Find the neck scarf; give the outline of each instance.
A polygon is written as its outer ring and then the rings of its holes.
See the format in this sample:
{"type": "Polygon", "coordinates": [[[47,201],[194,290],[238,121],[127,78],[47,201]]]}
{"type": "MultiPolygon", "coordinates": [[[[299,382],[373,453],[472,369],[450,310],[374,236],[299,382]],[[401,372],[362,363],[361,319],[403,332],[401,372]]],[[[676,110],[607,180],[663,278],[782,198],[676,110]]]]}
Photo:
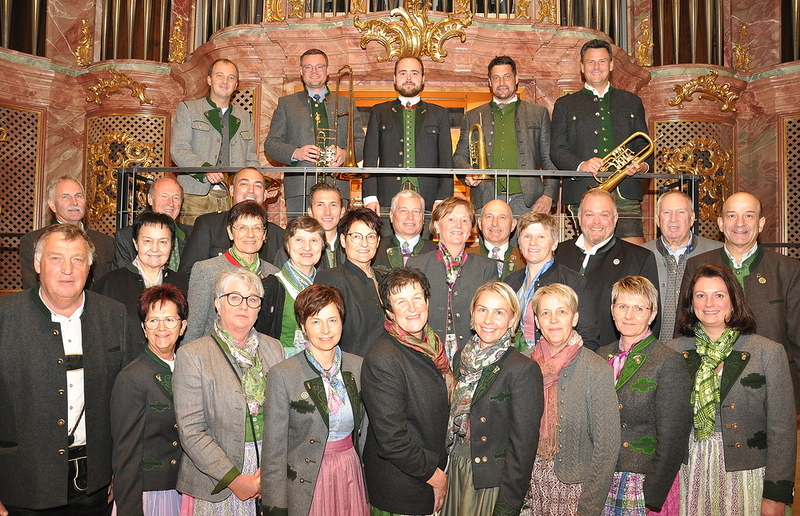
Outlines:
{"type": "Polygon", "coordinates": [[[260,273],[260,259],[257,254],[255,260],[251,263],[247,263],[241,255],[236,251],[235,247],[232,246],[225,254],[229,261],[235,265],[246,268],[261,278],[262,276],[260,273]]]}
{"type": "Polygon", "coordinates": [[[450,253],[442,241],[439,241],[438,245],[437,258],[444,264],[446,272],[446,280],[449,286],[453,286],[460,274],[461,269],[467,258],[466,250],[462,248],[461,253],[454,258],[450,253]]]}
{"type": "Polygon", "coordinates": [[[246,402],[251,415],[258,414],[265,400],[266,377],[263,371],[263,366],[258,351],[259,342],[256,331],[251,329],[241,346],[237,343],[230,333],[221,327],[219,317],[214,324],[214,335],[218,341],[222,343],[228,348],[227,350],[242,372],[241,381],[246,402]]]}
{"type": "Polygon", "coordinates": [[[551,460],[558,450],[558,381],[561,371],[575,359],[582,348],[582,338],[574,330],[567,344],[555,355],[551,357],[549,344],[542,337],[531,354],[531,358],[539,364],[542,373],[544,382],[544,410],[540,424],[540,436],[537,454],[542,460],[551,460]]]}
{"type": "Polygon", "coordinates": [[[293,264],[290,258],[284,265],[282,269],[276,276],[280,279],[284,280],[282,282],[294,300],[300,292],[313,284],[316,274],[316,269],[312,269],[312,275],[308,276],[293,264]]]}
{"type": "Polygon", "coordinates": [[[511,330],[509,329],[500,339],[481,350],[479,337],[475,335],[470,339],[463,349],[461,356],[459,370],[460,376],[454,392],[450,413],[448,434],[446,440],[447,451],[451,451],[457,437],[470,438],[469,418],[471,406],[476,388],[484,370],[499,360],[511,345],[511,330]]]}
{"type": "Polygon", "coordinates": [[[326,370],[321,365],[314,357],[312,352],[310,343],[306,340],[305,347],[305,355],[309,362],[312,366],[322,378],[324,383],[328,385],[328,397],[327,397],[329,413],[333,414],[337,413],[347,395],[345,386],[339,373],[341,366],[341,351],[339,347],[336,347],[332,366],[326,370]]]}
{"type": "Polygon", "coordinates": [[[139,260],[137,255],[134,259],[132,263],[137,269],[144,283],[145,288],[149,288],[155,286],[161,285],[163,283],[164,271],[163,265],[160,269],[158,276],[154,282],[150,283],[144,274],[139,260]]]}
{"type": "Polygon", "coordinates": [[[696,374],[690,401],[694,410],[694,434],[697,441],[707,439],[714,433],[715,427],[716,403],[720,402],[720,389],[719,378],[715,370],[724,359],[730,354],[739,334],[737,330],[726,328],[718,339],[712,342],[702,325],[699,321],[695,328],[695,343],[697,352],[701,359],[700,365],[696,374]]]}
{"type": "Polygon", "coordinates": [[[387,319],[384,323],[385,330],[399,342],[403,345],[426,356],[431,359],[436,367],[444,378],[448,393],[448,401],[452,401],[455,384],[455,380],[450,367],[449,361],[445,353],[445,349],[440,340],[428,323],[423,330],[423,339],[420,339],[406,332],[395,322],[387,319]]]}
{"type": "Polygon", "coordinates": [[[534,310],[531,304],[531,301],[536,289],[536,285],[541,277],[554,263],[552,256],[541,268],[535,276],[531,279],[528,267],[525,268],[525,275],[523,283],[519,290],[517,291],[517,295],[522,313],[521,321],[522,325],[522,332],[527,343],[531,346],[535,345],[536,330],[534,316],[534,310]]]}
{"type": "MultiPolygon", "coordinates": [[[[634,351],[642,342],[648,340],[648,346],[651,341],[647,339],[652,335],[652,330],[648,329],[643,338],[630,347],[626,352],[622,350],[621,338],[619,344],[620,352],[609,357],[609,364],[613,370],[615,380],[618,380],[624,366],[630,353],[634,351]]],[[[650,340],[655,340],[654,338],[650,340]]]]}

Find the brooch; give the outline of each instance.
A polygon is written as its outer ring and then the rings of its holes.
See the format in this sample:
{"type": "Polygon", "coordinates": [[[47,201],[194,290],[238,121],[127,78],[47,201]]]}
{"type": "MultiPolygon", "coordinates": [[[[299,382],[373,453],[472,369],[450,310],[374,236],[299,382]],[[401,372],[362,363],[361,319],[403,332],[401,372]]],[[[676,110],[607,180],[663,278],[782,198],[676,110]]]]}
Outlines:
{"type": "Polygon", "coordinates": [[[761,273],[757,273],[756,276],[758,278],[758,282],[761,284],[765,284],[767,282],[766,278],[763,277],[761,273]]]}

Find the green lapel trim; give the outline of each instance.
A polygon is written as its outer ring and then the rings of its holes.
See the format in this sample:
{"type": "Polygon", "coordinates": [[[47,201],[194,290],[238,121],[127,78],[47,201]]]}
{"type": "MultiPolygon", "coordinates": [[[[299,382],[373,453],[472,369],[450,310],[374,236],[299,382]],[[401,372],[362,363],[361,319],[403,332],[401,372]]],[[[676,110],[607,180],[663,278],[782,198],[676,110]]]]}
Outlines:
{"type": "Polygon", "coordinates": [[[690,350],[685,350],[681,352],[684,357],[691,378],[695,377],[700,365],[700,359],[699,355],[695,349],[690,350]]]}
{"type": "Polygon", "coordinates": [[[412,256],[416,256],[420,254],[424,245],[424,240],[420,234],[420,237],[417,243],[412,251],[412,256]]]}
{"type": "Polygon", "coordinates": [[[166,363],[152,352],[149,348],[145,348],[144,355],[164,370],[163,372],[158,372],[153,375],[154,380],[162,392],[172,401],[173,397],[172,380],[173,374],[166,363]]]}
{"type": "Polygon", "coordinates": [[[388,260],[390,264],[391,268],[396,268],[403,267],[402,252],[398,241],[396,237],[392,235],[391,240],[392,246],[386,250],[388,260]]]}
{"type": "MultiPolygon", "coordinates": [[[[206,100],[212,109],[205,111],[204,115],[212,126],[216,129],[218,133],[222,133],[221,123],[219,113],[216,104],[207,95],[206,100]]],[[[233,115],[233,104],[229,102],[228,111],[225,112],[229,117],[230,124],[229,137],[233,137],[237,132],[241,124],[240,119],[233,115]]]]}
{"type": "Polygon", "coordinates": [[[322,378],[318,376],[316,377],[305,381],[304,385],[309,396],[317,408],[326,426],[329,427],[329,409],[327,403],[327,399],[322,378]]]}
{"type": "Polygon", "coordinates": [[[356,382],[354,373],[344,370],[342,372],[342,376],[352,408],[354,420],[354,429],[353,434],[354,444],[358,443],[358,430],[360,429],[361,419],[360,409],[361,405],[360,396],[356,382]]]}
{"type": "Polygon", "coordinates": [[[502,369],[502,367],[499,362],[484,369],[479,380],[475,390],[471,404],[472,407],[482,396],[486,394],[498,376],[502,369]]]}
{"type": "Polygon", "coordinates": [[[184,231],[176,224],[174,226],[175,232],[175,236],[177,240],[184,241],[186,240],[186,236],[184,231]]]}
{"type": "Polygon", "coordinates": [[[652,334],[635,345],[624,365],[614,389],[618,390],[630,380],[644,363],[646,361],[647,355],[640,352],[657,339],[652,334]]]}
{"type": "Polygon", "coordinates": [[[720,381],[720,401],[723,401],[746,366],[751,356],[749,352],[734,349],[725,360],[720,381]]]}

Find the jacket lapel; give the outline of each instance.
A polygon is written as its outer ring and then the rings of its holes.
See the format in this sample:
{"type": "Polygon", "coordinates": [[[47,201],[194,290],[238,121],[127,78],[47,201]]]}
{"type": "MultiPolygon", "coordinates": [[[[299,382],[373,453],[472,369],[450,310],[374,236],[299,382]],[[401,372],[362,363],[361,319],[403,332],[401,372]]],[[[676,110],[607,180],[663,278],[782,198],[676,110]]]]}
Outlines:
{"type": "Polygon", "coordinates": [[[358,437],[358,430],[360,429],[361,419],[361,407],[360,396],[356,382],[354,373],[347,371],[342,371],[342,376],[352,408],[354,420],[354,429],[353,433],[354,443],[357,443],[358,437]]]}
{"type": "Polygon", "coordinates": [[[749,352],[745,351],[741,351],[734,349],[725,360],[724,363],[720,383],[720,401],[723,401],[746,366],[751,356],[749,352]]]}
{"type": "Polygon", "coordinates": [[[398,134],[402,136],[404,132],[403,116],[401,111],[402,107],[399,100],[397,100],[392,104],[391,109],[393,117],[398,134]]]}
{"type": "Polygon", "coordinates": [[[479,380],[474,393],[471,405],[474,405],[490,388],[502,370],[501,361],[496,362],[495,364],[484,369],[479,380]]]}
{"type": "Polygon", "coordinates": [[[329,410],[327,402],[327,398],[322,378],[319,376],[305,381],[304,385],[309,396],[317,408],[326,426],[329,427],[329,410]]]}
{"type": "Polygon", "coordinates": [[[652,342],[655,341],[655,337],[651,335],[638,343],[631,352],[626,360],[615,387],[617,391],[630,380],[644,363],[646,361],[647,355],[641,352],[652,342]]]}

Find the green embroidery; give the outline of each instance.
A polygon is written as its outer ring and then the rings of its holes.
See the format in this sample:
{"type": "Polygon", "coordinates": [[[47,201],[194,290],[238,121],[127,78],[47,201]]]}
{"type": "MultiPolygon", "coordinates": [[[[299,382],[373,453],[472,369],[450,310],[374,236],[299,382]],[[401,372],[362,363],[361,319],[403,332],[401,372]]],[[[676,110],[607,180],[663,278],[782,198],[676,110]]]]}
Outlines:
{"type": "Polygon", "coordinates": [[[493,457],[495,461],[505,460],[506,458],[507,452],[507,448],[504,448],[503,450],[495,454],[494,455],[493,457]]]}
{"type": "Polygon", "coordinates": [[[656,451],[657,445],[658,442],[656,438],[649,436],[645,436],[640,439],[636,441],[631,442],[631,450],[633,451],[642,453],[648,455],[654,455],[656,451]]]}
{"type": "Polygon", "coordinates": [[[159,372],[154,374],[154,378],[157,384],[163,393],[171,399],[173,398],[172,380],[173,374],[170,372],[159,372]]]}
{"type": "Polygon", "coordinates": [[[503,502],[495,502],[495,505],[491,516],[517,516],[521,513],[521,508],[517,507],[512,507],[503,502]]]}
{"type": "Polygon", "coordinates": [[[297,476],[297,472],[289,465],[287,463],[287,479],[292,481],[296,480],[297,476]]]}
{"type": "Polygon", "coordinates": [[[306,399],[302,399],[300,400],[290,402],[290,407],[297,412],[301,414],[306,414],[315,412],[315,406],[306,399]]]}
{"type": "Polygon", "coordinates": [[[751,437],[747,439],[747,444],[749,448],[766,449],[767,447],[767,438],[766,433],[762,430],[760,430],[751,437]]]}
{"type": "Polygon", "coordinates": [[[163,412],[170,409],[171,405],[163,400],[159,400],[152,403],[148,404],[148,408],[155,411],[159,412],[163,412]]]}
{"type": "Polygon", "coordinates": [[[745,377],[740,380],[740,382],[743,386],[751,388],[756,389],[760,388],[764,386],[766,382],[765,376],[759,373],[751,373],[745,377]]]}
{"type": "Polygon", "coordinates": [[[490,400],[497,403],[504,403],[507,399],[511,397],[510,393],[509,393],[501,391],[491,396],[490,395],[490,400]]]}
{"type": "Polygon", "coordinates": [[[634,382],[631,386],[631,390],[643,393],[651,391],[657,388],[658,381],[649,378],[643,377],[634,382]]]}
{"type": "Polygon", "coordinates": [[[164,468],[164,461],[159,460],[153,457],[145,456],[143,459],[143,467],[144,471],[151,471],[156,468],[164,468]]]}

